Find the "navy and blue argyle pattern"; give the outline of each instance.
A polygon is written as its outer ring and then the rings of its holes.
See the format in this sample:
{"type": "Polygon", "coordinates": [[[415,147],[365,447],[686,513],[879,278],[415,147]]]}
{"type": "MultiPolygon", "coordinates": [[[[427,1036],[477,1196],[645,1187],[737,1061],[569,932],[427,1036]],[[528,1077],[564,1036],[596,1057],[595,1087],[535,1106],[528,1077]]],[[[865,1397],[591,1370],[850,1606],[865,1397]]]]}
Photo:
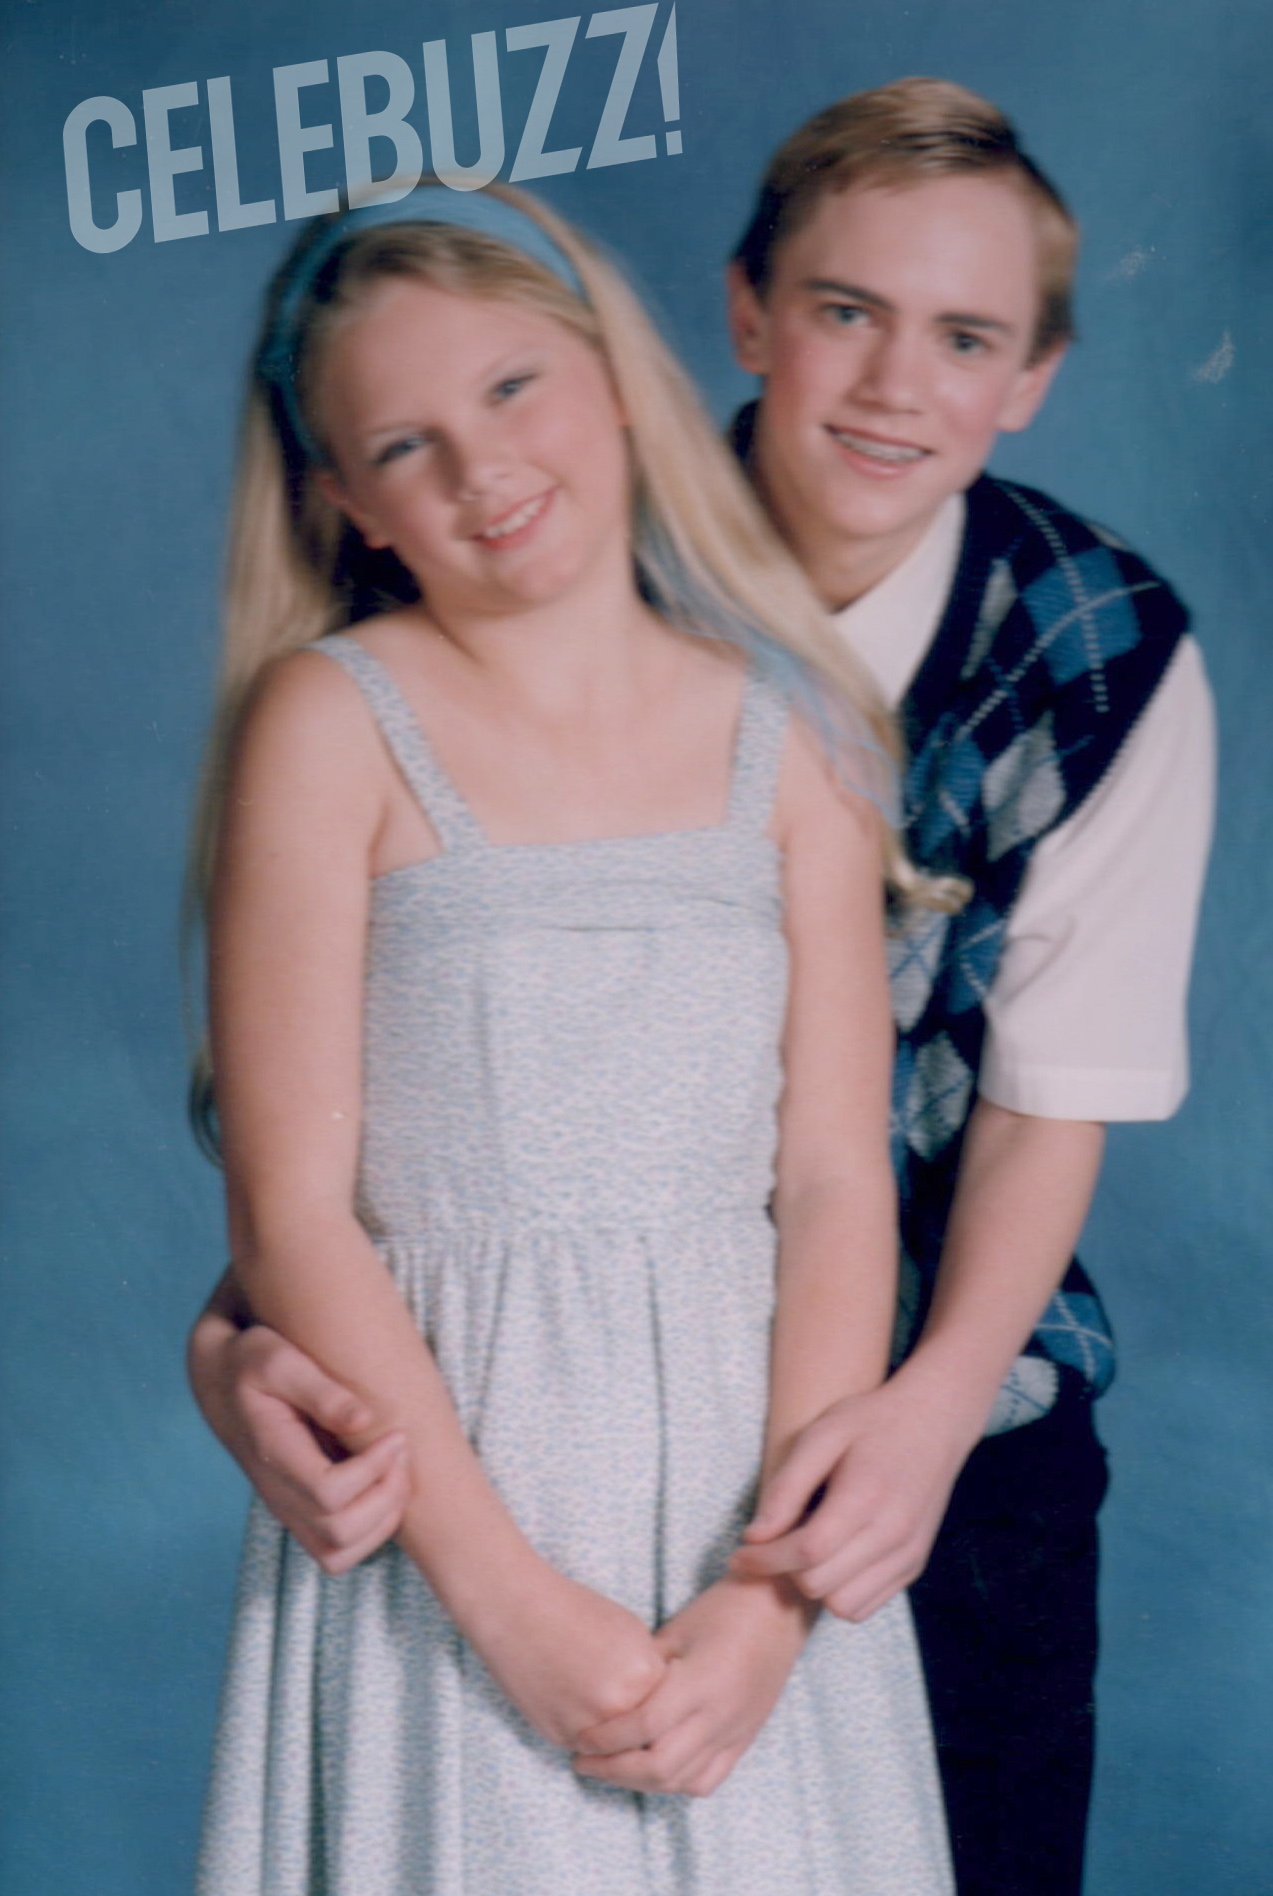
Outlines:
{"type": "MultiPolygon", "coordinates": [[[[1185,609],[1163,580],[1126,546],[1035,490],[983,477],[969,490],[966,538],[946,614],[901,710],[910,760],[904,788],[906,842],[913,858],[932,871],[966,876],[974,891],[964,911],[951,917],[920,910],[895,915],[889,953],[899,1045],[894,1079],[892,1141],[901,1197],[903,1244],[912,1275],[913,1328],[922,1318],[940,1256],[985,1039],[984,1002],[998,969],[1008,919],[1036,845],[1075,812],[1109,768],[1161,679],[1188,621],[1185,609]]],[[[1114,1346],[1109,1324],[1093,1285],[1075,1259],[1027,1349],[1075,1372],[1098,1394],[1114,1375],[1114,1346]]]]}
{"type": "MultiPolygon", "coordinates": [[[[983,476],[968,490],[964,543],[944,617],[900,710],[909,758],[904,787],[905,840],[912,858],[934,872],[964,875],[972,884],[972,898],[958,916],[896,910],[890,940],[890,974],[898,1037],[890,1134],[898,1184],[904,1258],[898,1350],[917,1333],[928,1304],[950,1214],[965,1130],[975,1099],[985,1035],[984,1003],[998,969],[1008,920],[1036,845],[1076,812],[1105,774],[1155,691],[1189,622],[1186,608],[1157,573],[1110,532],[1077,516],[1037,490],[983,476]]],[[[1116,1367],[1112,1331],[1095,1287],[1075,1258],[1027,1346],[1027,1352],[1075,1372],[1095,1394],[1107,1388],[1116,1367]]],[[[752,402],[736,414],[728,437],[741,462],[748,460],[757,410],[752,402]]]]}

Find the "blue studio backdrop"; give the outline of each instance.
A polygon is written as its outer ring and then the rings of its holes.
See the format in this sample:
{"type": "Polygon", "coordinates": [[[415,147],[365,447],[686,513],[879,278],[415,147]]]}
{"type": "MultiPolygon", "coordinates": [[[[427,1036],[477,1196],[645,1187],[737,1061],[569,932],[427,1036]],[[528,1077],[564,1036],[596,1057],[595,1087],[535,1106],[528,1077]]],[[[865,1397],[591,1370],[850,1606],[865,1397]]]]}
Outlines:
{"type": "Polygon", "coordinates": [[[1273,677],[1264,649],[1270,578],[1268,305],[1270,19],[1263,0],[960,0],[677,0],[546,23],[536,0],[253,0],[208,7],[185,0],[11,0],[3,29],[4,291],[2,854],[5,1443],[1,1883],[8,1896],[172,1896],[188,1882],[242,1520],[242,1481],[199,1423],[181,1377],[182,1336],[223,1255],[218,1182],[186,1134],[175,916],[186,831],[215,664],[219,559],[242,370],[262,284],[299,218],[358,167],[393,168],[387,125],[457,182],[513,173],[621,251],[722,420],[748,386],[727,356],[719,275],[764,156],[791,126],[833,96],[913,71],[953,76],[1003,103],[1070,197],[1085,228],[1077,346],[1041,419],[995,463],[1115,526],[1169,574],[1193,606],[1219,701],[1223,748],[1221,821],[1195,980],[1195,1086],[1173,1123],[1117,1131],[1084,1247],[1121,1333],[1122,1376],[1100,1410],[1116,1473],[1107,1518],[1102,1731],[1089,1889],[1096,1896],[1244,1896],[1273,1887],[1268,1785],[1273,1781],[1273,1483],[1270,1101],[1273,917],[1269,886],[1273,677]],[[561,69],[550,122],[539,74],[561,69]]]}

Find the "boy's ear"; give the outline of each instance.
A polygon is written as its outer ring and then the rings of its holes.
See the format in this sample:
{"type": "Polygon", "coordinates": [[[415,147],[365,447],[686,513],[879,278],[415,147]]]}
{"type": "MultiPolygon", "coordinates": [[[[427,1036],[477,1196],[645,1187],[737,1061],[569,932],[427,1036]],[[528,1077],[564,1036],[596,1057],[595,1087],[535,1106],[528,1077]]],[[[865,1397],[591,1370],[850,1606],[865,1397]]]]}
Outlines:
{"type": "Polygon", "coordinates": [[[741,367],[758,375],[766,375],[769,367],[767,312],[740,263],[733,261],[727,267],[726,278],[729,326],[735,354],[741,367]]]}
{"type": "Polygon", "coordinates": [[[315,477],[319,490],[331,506],[346,516],[358,530],[367,546],[373,550],[387,547],[390,541],[376,526],[371,516],[352,503],[337,474],[330,467],[323,466],[318,469],[315,477]]]}
{"type": "Polygon", "coordinates": [[[1026,428],[1040,409],[1066,353],[1066,344],[1062,342],[1055,345],[1036,361],[1023,368],[1018,374],[1007,396],[998,421],[1000,431],[1015,432],[1026,428]]]}

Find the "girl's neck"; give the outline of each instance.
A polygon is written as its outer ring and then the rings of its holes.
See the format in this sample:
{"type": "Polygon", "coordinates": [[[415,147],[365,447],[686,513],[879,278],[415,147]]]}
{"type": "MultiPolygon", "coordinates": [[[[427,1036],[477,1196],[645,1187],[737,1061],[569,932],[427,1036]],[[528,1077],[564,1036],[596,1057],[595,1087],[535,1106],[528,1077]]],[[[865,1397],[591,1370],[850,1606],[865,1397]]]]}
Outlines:
{"type": "Polygon", "coordinates": [[[630,558],[625,547],[623,557],[582,578],[566,595],[502,612],[446,609],[426,613],[430,631],[444,639],[471,684],[505,703],[519,703],[544,719],[587,717],[632,704],[633,695],[660,667],[659,660],[669,641],[668,629],[640,598],[633,579],[630,558]]]}

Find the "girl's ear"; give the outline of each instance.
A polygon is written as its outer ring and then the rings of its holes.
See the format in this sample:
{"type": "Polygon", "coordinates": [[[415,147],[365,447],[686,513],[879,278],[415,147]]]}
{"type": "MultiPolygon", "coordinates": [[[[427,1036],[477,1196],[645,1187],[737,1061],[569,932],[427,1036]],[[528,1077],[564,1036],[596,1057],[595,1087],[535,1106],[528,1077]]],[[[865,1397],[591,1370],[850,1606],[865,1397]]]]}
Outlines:
{"type": "Polygon", "coordinates": [[[332,507],[346,516],[358,530],[368,547],[374,550],[387,547],[391,542],[376,525],[372,516],[352,502],[335,471],[326,466],[318,468],[315,478],[320,492],[332,507]]]}
{"type": "Polygon", "coordinates": [[[630,430],[632,423],[630,411],[624,399],[612,364],[607,356],[603,355],[602,359],[604,370],[618,425],[625,430],[630,430]]]}

